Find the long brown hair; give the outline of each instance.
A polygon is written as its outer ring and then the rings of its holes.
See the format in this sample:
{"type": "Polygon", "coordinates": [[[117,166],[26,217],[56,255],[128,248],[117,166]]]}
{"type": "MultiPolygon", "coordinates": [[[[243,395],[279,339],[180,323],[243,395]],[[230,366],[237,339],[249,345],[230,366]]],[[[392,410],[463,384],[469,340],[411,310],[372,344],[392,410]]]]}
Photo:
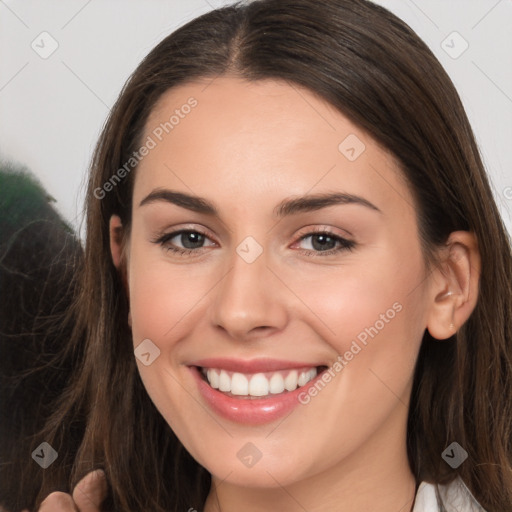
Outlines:
{"type": "Polygon", "coordinates": [[[41,437],[59,452],[58,462],[44,470],[38,504],[50,491],[68,488],[92,468],[104,467],[112,490],[104,510],[202,510],[212,477],[186,451],[152,403],[140,380],[133,353],[131,333],[127,324],[128,301],[121,277],[112,263],[109,246],[109,218],[116,213],[129,230],[135,168],[99,200],[98,192],[141,145],[146,121],[157,100],[172,86],[228,74],[252,81],[270,78],[305,87],[335,107],[396,157],[415,197],[421,240],[426,260],[432,263],[435,248],[442,245],[452,231],[471,230],[478,239],[482,262],[478,303],[472,315],[449,342],[438,343],[425,332],[417,363],[408,419],[408,458],[417,482],[450,483],[458,474],[487,512],[512,512],[512,330],[511,243],[498,212],[470,124],[453,83],[425,43],[402,21],[382,7],[365,0],[258,0],[221,8],[194,19],[163,40],[145,58],[127,82],[109,116],[93,156],[86,203],[87,233],[84,264],[79,273],[81,288],[71,312],[77,320],[72,344],[86,337],[85,352],[72,384],[65,390],[41,437]],[[440,456],[453,440],[468,452],[468,459],[454,470],[440,456]],[[84,424],[81,442],[72,444],[68,435],[73,426],[84,424]]]}

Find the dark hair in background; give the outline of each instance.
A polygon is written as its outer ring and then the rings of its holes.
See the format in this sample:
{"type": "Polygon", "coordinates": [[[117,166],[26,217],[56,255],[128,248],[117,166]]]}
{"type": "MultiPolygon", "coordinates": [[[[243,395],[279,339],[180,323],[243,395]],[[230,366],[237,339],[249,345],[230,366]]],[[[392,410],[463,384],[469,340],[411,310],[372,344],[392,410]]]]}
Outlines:
{"type": "MultiPolygon", "coordinates": [[[[83,256],[79,240],[51,205],[52,199],[26,168],[3,161],[0,165],[0,430],[0,505],[11,512],[30,507],[34,502],[41,486],[42,474],[40,470],[32,474],[25,469],[31,464],[38,468],[30,455],[41,442],[36,434],[43,426],[52,413],[55,402],[73,374],[76,359],[82,348],[81,342],[70,345],[68,341],[72,331],[71,325],[62,322],[62,316],[70,306],[76,284],[74,277],[75,267],[83,256]]],[[[78,446],[85,424],[84,420],[68,428],[69,442],[78,446]]]]}
{"type": "Polygon", "coordinates": [[[128,302],[122,279],[112,263],[109,246],[109,218],[118,213],[129,232],[134,171],[100,201],[93,195],[140,147],[146,122],[155,102],[171,87],[226,74],[252,81],[271,78],[307,88],[335,107],[396,157],[415,198],[422,245],[428,265],[435,265],[434,252],[454,230],[468,230],[477,234],[482,261],[479,299],[473,314],[449,342],[436,342],[425,332],[415,372],[409,415],[407,444],[410,465],[417,480],[446,484],[459,475],[487,512],[512,512],[512,330],[511,245],[495,203],[469,121],[453,84],[432,52],[406,24],[385,9],[365,0],[259,0],[211,11],[179,28],[150,52],[127,82],[107,121],[93,156],[87,200],[87,238],[79,292],[71,313],[77,317],[75,344],[86,331],[86,349],[80,368],[40,437],[58,450],[60,459],[44,471],[38,503],[52,490],[66,490],[90,469],[104,467],[112,490],[104,510],[157,511],[202,509],[211,482],[210,475],[188,454],[154,406],[144,388],[135,363],[131,333],[127,324],[128,302]],[[440,454],[455,440],[470,454],[467,460],[455,470],[446,464],[440,454]],[[87,428],[77,455],[73,450],[68,427],[87,413],[87,428]]]}

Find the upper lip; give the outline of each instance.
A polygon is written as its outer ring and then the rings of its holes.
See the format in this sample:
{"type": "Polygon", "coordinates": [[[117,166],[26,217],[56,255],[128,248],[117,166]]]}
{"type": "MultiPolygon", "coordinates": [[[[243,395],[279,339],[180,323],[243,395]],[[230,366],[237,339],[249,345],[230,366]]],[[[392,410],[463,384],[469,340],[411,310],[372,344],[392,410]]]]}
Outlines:
{"type": "Polygon", "coordinates": [[[303,362],[282,360],[267,358],[261,358],[249,360],[236,359],[232,358],[207,358],[188,363],[188,366],[195,366],[205,368],[223,369],[228,371],[244,373],[250,374],[276,371],[290,369],[295,369],[307,367],[317,367],[323,365],[309,362],[303,362]]]}

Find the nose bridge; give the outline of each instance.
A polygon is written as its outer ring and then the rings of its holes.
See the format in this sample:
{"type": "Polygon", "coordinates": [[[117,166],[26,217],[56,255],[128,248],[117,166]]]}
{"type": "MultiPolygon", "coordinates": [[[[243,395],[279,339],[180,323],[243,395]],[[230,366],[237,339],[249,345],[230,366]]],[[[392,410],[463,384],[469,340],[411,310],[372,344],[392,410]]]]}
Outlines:
{"type": "Polygon", "coordinates": [[[282,329],[286,321],[286,311],[282,291],[278,281],[267,266],[270,262],[268,250],[252,236],[247,236],[234,249],[229,262],[230,268],[217,287],[212,307],[213,311],[213,322],[224,329],[234,338],[243,339],[252,331],[264,327],[268,330],[282,329]]]}

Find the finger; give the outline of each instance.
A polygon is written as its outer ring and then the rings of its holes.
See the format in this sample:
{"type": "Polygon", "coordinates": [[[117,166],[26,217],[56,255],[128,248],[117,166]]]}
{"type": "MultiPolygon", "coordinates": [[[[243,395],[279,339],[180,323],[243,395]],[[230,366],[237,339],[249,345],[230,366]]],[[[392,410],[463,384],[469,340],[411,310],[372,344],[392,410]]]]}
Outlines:
{"type": "Polygon", "coordinates": [[[106,498],[108,489],[105,474],[102,470],[96,470],[87,474],[83,479],[78,482],[73,491],[73,499],[80,512],[99,512],[101,504],[104,500],[106,498]]]}
{"type": "Polygon", "coordinates": [[[78,511],[71,496],[68,494],[61,492],[53,492],[45,498],[37,512],[76,512],[78,511]]]}

